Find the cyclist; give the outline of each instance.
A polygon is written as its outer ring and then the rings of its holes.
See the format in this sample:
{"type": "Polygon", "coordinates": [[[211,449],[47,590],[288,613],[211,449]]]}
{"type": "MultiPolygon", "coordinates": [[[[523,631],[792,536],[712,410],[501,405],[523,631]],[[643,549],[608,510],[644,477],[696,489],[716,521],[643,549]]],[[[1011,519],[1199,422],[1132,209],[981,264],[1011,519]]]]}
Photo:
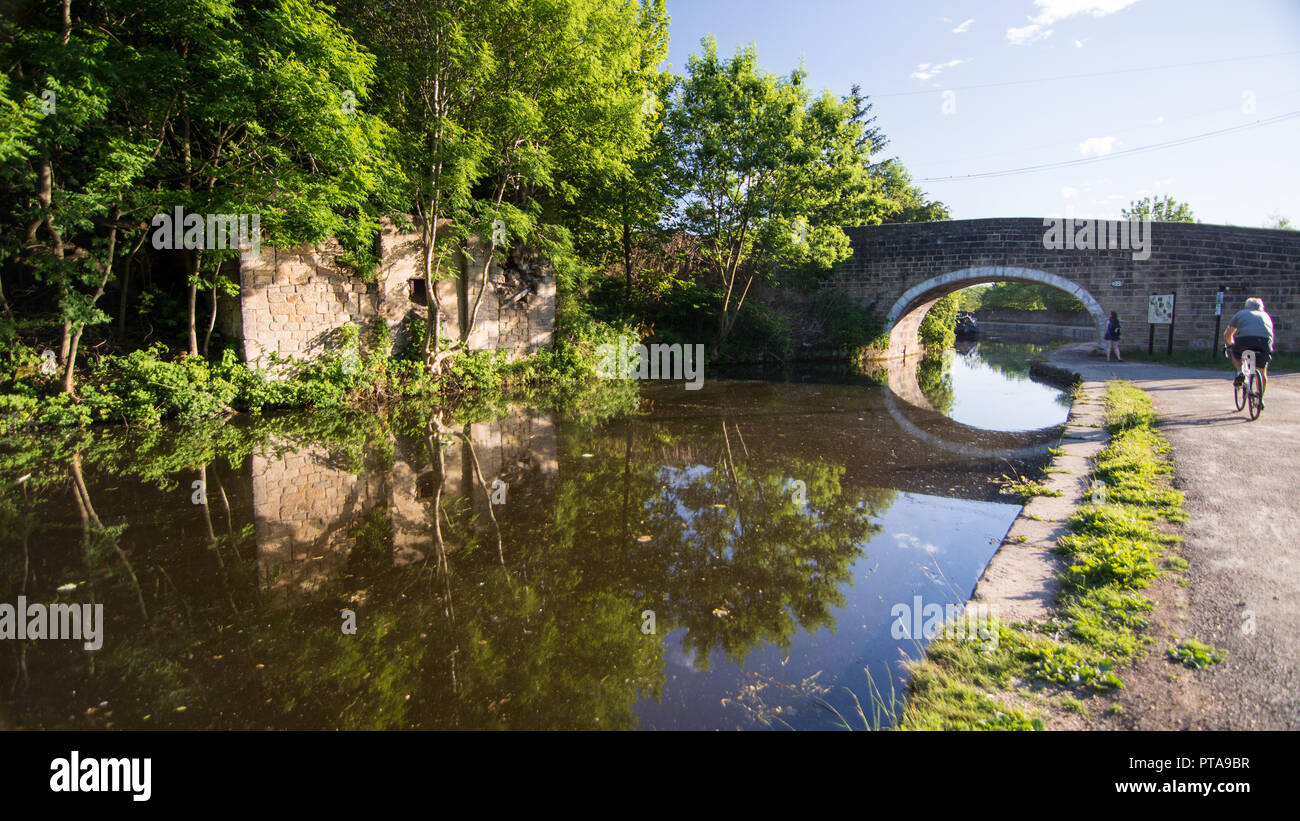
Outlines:
{"type": "Polygon", "coordinates": [[[1267,387],[1267,365],[1273,352],[1274,330],[1272,318],[1266,313],[1261,299],[1253,297],[1245,300],[1244,308],[1235,314],[1229,322],[1224,334],[1224,340],[1231,349],[1233,365],[1237,372],[1233,385],[1241,385],[1245,379],[1241,369],[1241,354],[1247,349],[1256,351],[1256,366],[1262,378],[1261,396],[1258,407],[1264,408],[1262,396],[1267,387]]]}

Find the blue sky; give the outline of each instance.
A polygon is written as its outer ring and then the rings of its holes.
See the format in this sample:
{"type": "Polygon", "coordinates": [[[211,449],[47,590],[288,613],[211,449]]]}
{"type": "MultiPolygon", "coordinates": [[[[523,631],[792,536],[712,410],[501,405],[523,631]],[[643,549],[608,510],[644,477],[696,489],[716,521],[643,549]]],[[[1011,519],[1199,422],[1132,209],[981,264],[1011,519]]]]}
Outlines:
{"type": "Polygon", "coordinates": [[[1058,216],[1117,218],[1128,202],[1149,194],[1168,194],[1188,203],[1203,222],[1259,227],[1277,213],[1300,225],[1300,117],[1169,148],[1084,165],[988,179],[921,181],[1100,156],[1246,124],[1300,110],[1300,0],[1225,3],[1196,0],[1001,0],[997,2],[874,2],[842,0],[669,0],[672,70],[682,74],[704,35],[714,35],[724,56],[753,43],[764,69],[783,75],[802,62],[812,87],[844,94],[856,81],[871,98],[878,125],[890,140],[884,154],[899,157],[924,190],[948,205],[953,218],[1058,216]],[[1079,79],[1051,78],[1121,72],[1079,79]]]}

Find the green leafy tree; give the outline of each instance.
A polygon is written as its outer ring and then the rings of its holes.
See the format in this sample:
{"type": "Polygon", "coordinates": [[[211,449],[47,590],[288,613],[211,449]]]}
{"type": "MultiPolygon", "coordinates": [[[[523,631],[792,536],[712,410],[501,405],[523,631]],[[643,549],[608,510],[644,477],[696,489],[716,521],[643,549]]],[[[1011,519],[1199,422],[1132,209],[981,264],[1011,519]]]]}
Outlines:
{"type": "Polygon", "coordinates": [[[703,53],[689,58],[687,76],[676,91],[667,119],[668,140],[676,162],[672,177],[679,197],[673,226],[700,239],[702,260],[721,292],[716,343],[724,341],[732,329],[756,278],[774,282],[780,268],[813,267],[824,271],[850,254],[849,240],[840,227],[870,190],[866,177],[864,122],[856,118],[854,105],[826,93],[811,101],[802,69],[782,78],[759,70],[754,48],[741,49],[731,60],[720,60],[715,39],[703,39],[703,53]]]}
{"type": "MultiPolygon", "coordinates": [[[[125,306],[123,271],[153,233],[152,217],[180,207],[193,214],[258,214],[271,244],[294,245],[334,235],[347,247],[364,248],[376,226],[370,203],[382,176],[376,152],[383,126],[374,117],[343,110],[341,89],[364,96],[373,62],[339,26],[324,6],[302,0],[257,3],[229,0],[164,0],[147,8],[121,0],[64,6],[61,15],[50,14],[37,3],[25,3],[9,37],[1,46],[13,88],[46,102],[31,140],[36,149],[3,167],[4,191],[13,192],[23,241],[21,258],[32,279],[55,290],[62,326],[60,349],[64,392],[70,395],[82,332],[109,319],[97,304],[116,280],[125,306]]],[[[202,271],[210,272],[211,301],[203,352],[214,327],[217,289],[233,290],[234,281],[220,282],[216,272],[239,251],[200,248],[183,251],[189,354],[199,354],[197,304],[202,271]]]]}
{"type": "Polygon", "coordinates": [[[635,115],[642,132],[636,136],[640,148],[627,163],[609,169],[619,173],[612,177],[598,166],[589,169],[581,166],[566,174],[584,195],[571,202],[558,200],[550,204],[560,220],[572,231],[574,250],[594,269],[604,271],[620,265],[624,283],[624,303],[630,303],[635,280],[655,277],[655,263],[673,240],[658,229],[670,206],[667,172],[671,162],[663,128],[667,99],[676,79],[668,71],[659,69],[668,51],[667,18],[663,0],[641,0],[637,23],[640,54],[635,70],[614,79],[642,98],[635,115]]]}
{"type": "Polygon", "coordinates": [[[984,295],[991,286],[987,285],[977,285],[968,287],[956,292],[959,311],[973,312],[979,310],[982,306],[984,295]]]}
{"type": "Polygon", "coordinates": [[[86,20],[67,3],[58,17],[25,3],[0,48],[12,90],[37,103],[38,117],[34,122],[21,115],[8,129],[9,161],[0,169],[5,189],[13,194],[12,226],[22,236],[20,249],[8,246],[9,253],[19,257],[35,282],[54,289],[61,328],[59,360],[63,367],[63,392],[72,395],[78,344],[85,327],[108,319],[96,306],[114,272],[115,257],[124,234],[130,231],[127,214],[159,138],[145,139],[114,122],[114,77],[122,50],[101,24],[96,8],[87,10],[93,20],[86,20]]]}
{"type": "Polygon", "coordinates": [[[1155,222],[1181,222],[1190,223],[1199,222],[1194,217],[1190,205],[1175,200],[1169,196],[1155,198],[1148,196],[1136,201],[1131,202],[1128,208],[1122,210],[1122,214],[1125,219],[1132,220],[1148,219],[1155,222]]]}
{"type": "Polygon", "coordinates": [[[951,372],[952,352],[925,355],[918,363],[916,375],[918,386],[926,399],[935,410],[945,415],[950,413],[955,399],[951,372]]]}
{"type": "MultiPolygon", "coordinates": [[[[362,110],[376,63],[324,8],[307,0],[280,0],[267,6],[212,0],[199,6],[177,0],[152,11],[165,21],[144,57],[156,80],[143,90],[158,102],[149,113],[153,125],[169,135],[158,205],[162,213],[178,205],[195,214],[258,214],[268,244],[285,248],[337,236],[345,248],[363,249],[378,227],[371,203],[384,184],[380,152],[385,134],[382,122],[362,110]]],[[[184,251],[188,291],[188,353],[198,355],[196,299],[205,257],[215,274],[221,259],[232,259],[238,252],[203,249],[184,251]]],[[[214,276],[208,330],[211,334],[218,284],[214,276]]]]}
{"type": "Polygon", "coordinates": [[[1052,287],[1030,282],[1005,282],[989,286],[979,294],[979,302],[978,309],[1006,308],[1027,311],[1048,310],[1075,313],[1085,310],[1082,302],[1067,292],[1052,287]]]}
{"type": "Polygon", "coordinates": [[[912,182],[911,176],[895,157],[872,166],[872,172],[880,181],[883,191],[885,222],[921,222],[947,220],[951,214],[942,202],[928,200],[924,192],[912,182]]]}
{"type": "Polygon", "coordinates": [[[478,316],[492,258],[524,241],[553,256],[571,257],[571,233],[554,220],[555,213],[580,201],[583,181],[623,181],[631,178],[631,164],[645,145],[647,133],[642,94],[661,31],[662,5],[639,6],[615,0],[581,0],[566,3],[534,0],[489,4],[444,0],[400,0],[391,4],[349,3],[345,13],[381,60],[377,107],[397,131],[395,158],[404,178],[404,202],[412,204],[421,224],[425,290],[433,314],[423,346],[427,363],[436,368],[441,360],[441,319],[448,307],[438,304],[435,282],[448,277],[475,276],[479,287],[452,349],[466,345],[478,316]],[[456,261],[473,239],[480,239],[488,250],[482,271],[460,273],[456,261]]]}

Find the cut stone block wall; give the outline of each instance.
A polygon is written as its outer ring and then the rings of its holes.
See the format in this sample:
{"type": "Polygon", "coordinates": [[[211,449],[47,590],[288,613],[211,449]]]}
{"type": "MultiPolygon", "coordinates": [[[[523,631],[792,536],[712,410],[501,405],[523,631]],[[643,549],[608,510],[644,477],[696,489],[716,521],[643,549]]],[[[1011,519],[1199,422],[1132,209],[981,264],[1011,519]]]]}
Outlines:
{"type": "MultiPolygon", "coordinates": [[[[258,370],[267,370],[273,354],[300,360],[313,358],[338,345],[340,327],[346,324],[358,325],[365,344],[380,321],[387,324],[395,351],[411,345],[412,320],[427,321],[428,309],[425,304],[420,233],[400,233],[389,223],[379,237],[380,265],[378,281],[368,284],[337,261],[344,251],[333,239],[318,246],[287,249],[266,248],[257,258],[239,262],[240,297],[219,302],[219,323],[224,334],[239,341],[244,361],[258,370]]],[[[553,273],[547,261],[521,253],[512,255],[505,266],[494,259],[488,267],[487,284],[468,343],[469,350],[505,350],[511,360],[534,354],[553,339],[556,291],[553,273]],[[520,275],[520,260],[528,275],[520,275]]],[[[435,304],[441,305],[444,337],[455,340],[479,293],[488,249],[482,242],[471,242],[467,260],[454,255],[457,276],[435,282],[435,304]]]]}
{"type": "MultiPolygon", "coordinates": [[[[1154,294],[1175,294],[1174,349],[1215,349],[1215,295],[1221,285],[1228,289],[1221,318],[1224,325],[1248,296],[1260,296],[1274,319],[1277,350],[1300,351],[1300,232],[1188,223],[1151,223],[1146,259],[1136,259],[1135,249],[1053,249],[1043,247],[1048,227],[1041,218],[1006,218],[894,224],[846,228],[854,254],[837,267],[822,286],[837,297],[864,309],[873,304],[891,328],[891,357],[919,351],[917,332],[926,311],[943,295],[976,284],[1009,281],[1038,282],[1069,292],[1084,302],[1098,342],[1110,311],[1118,312],[1125,346],[1145,346],[1148,336],[1147,299],[1154,294]]],[[[804,300],[757,290],[758,300],[796,312],[804,300]]],[[[1165,346],[1169,326],[1157,326],[1155,345],[1165,346]]],[[[796,337],[796,343],[817,344],[815,332],[809,340],[796,337]]]]}
{"type": "Polygon", "coordinates": [[[309,360],[336,344],[338,328],[350,323],[364,328],[378,315],[379,292],[335,262],[343,250],[333,241],[314,248],[268,249],[252,260],[241,262],[238,310],[244,360],[256,369],[265,369],[270,363],[270,354],[309,360]]]}

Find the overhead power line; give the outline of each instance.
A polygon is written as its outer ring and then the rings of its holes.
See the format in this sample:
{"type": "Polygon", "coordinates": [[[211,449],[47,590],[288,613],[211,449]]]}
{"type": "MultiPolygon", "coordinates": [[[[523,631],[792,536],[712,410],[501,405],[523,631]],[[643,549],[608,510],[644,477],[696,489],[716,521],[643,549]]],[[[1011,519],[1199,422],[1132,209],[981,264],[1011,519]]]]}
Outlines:
{"type": "Polygon", "coordinates": [[[960,91],[984,89],[1055,81],[1092,78],[1142,72],[1255,60],[1300,54],[1300,50],[1250,56],[1132,68],[1090,73],[1030,78],[991,83],[895,92],[868,95],[870,99],[941,93],[945,91],[960,91]]]}
{"type": "MultiPolygon", "coordinates": [[[[1107,129],[1107,135],[1127,134],[1154,128],[1166,128],[1171,125],[1229,112],[1239,112],[1241,108],[1240,101],[1231,105],[1216,109],[1200,111],[1192,115],[1167,119],[1162,117],[1158,121],[1149,121],[1140,125],[1115,130],[1107,129]]],[[[1053,142],[1029,146],[1024,146],[979,154],[946,158],[950,164],[958,165],[973,160],[1039,151],[1044,149],[1061,147],[1062,141],[1058,139],[1053,142]]],[[[1270,100],[1290,98],[1300,93],[1300,87],[1281,94],[1269,94],[1270,100]]]]}
{"type": "Polygon", "coordinates": [[[1255,122],[1167,141],[1115,152],[1100,156],[1082,158],[1011,169],[943,177],[922,178],[917,182],[956,181],[960,180],[983,179],[1022,174],[1051,169],[1086,165],[1189,144],[1203,140],[1251,129],[1279,123],[1300,116],[1300,109],[1255,122]]]}

